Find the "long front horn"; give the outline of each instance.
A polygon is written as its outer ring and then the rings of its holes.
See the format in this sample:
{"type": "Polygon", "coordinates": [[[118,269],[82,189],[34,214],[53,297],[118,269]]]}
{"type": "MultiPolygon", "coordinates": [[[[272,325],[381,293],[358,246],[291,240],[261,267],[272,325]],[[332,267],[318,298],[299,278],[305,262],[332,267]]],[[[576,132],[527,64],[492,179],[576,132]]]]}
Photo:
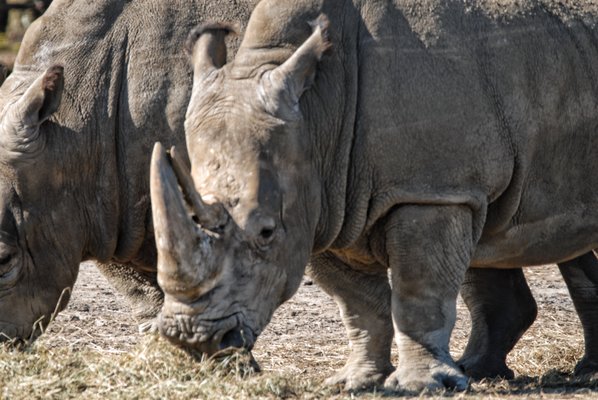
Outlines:
{"type": "Polygon", "coordinates": [[[204,278],[194,255],[197,250],[197,244],[206,234],[199,229],[190,216],[185,206],[183,196],[178,186],[176,177],[165,150],[160,143],[156,143],[153,151],[150,170],[150,188],[153,218],[156,242],[158,253],[158,283],[166,293],[171,294],[192,297],[204,278]]]}

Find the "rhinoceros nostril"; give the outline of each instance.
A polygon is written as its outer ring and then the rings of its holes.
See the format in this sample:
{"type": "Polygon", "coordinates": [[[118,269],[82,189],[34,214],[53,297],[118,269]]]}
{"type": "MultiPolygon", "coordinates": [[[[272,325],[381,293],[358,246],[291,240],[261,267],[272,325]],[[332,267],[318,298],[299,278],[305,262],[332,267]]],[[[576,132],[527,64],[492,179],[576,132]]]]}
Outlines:
{"type": "Polygon", "coordinates": [[[264,228],[260,231],[260,235],[262,239],[267,240],[271,238],[274,232],[274,229],[272,228],[264,228]]]}
{"type": "Polygon", "coordinates": [[[237,348],[241,348],[246,347],[246,341],[242,330],[235,328],[235,329],[228,331],[223,337],[219,345],[219,349],[222,350],[230,347],[237,348]]]}

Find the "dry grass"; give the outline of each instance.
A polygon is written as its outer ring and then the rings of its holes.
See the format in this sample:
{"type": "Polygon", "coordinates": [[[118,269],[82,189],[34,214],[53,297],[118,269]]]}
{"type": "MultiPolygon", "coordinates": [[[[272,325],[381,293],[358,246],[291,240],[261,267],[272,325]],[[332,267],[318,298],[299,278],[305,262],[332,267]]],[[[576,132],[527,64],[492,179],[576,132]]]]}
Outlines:
{"type": "Polygon", "coordinates": [[[132,352],[96,351],[74,351],[68,348],[50,348],[43,346],[36,346],[22,352],[4,350],[0,355],[0,381],[2,398],[11,399],[54,398],[72,398],[83,397],[87,399],[126,398],[156,399],[211,398],[226,398],[235,399],[309,397],[325,397],[333,393],[319,387],[306,377],[288,375],[283,373],[251,374],[247,353],[229,355],[216,360],[206,360],[200,362],[184,352],[177,349],[155,336],[147,336],[132,352]]]}
{"type": "MultiPolygon", "coordinates": [[[[119,398],[134,399],[177,399],[198,398],[247,399],[298,398],[307,399],[360,397],[365,399],[394,397],[392,393],[374,392],[357,394],[339,393],[333,388],[324,387],[318,378],[286,368],[255,373],[250,372],[249,361],[246,353],[228,355],[217,360],[205,360],[200,362],[188,354],[175,348],[156,336],[146,336],[132,351],[124,352],[114,349],[77,351],[69,347],[54,348],[36,345],[23,351],[3,350],[0,354],[0,386],[4,388],[0,393],[4,399],[80,398],[91,399],[119,398]]],[[[568,375],[553,371],[546,372],[541,365],[550,364],[560,360],[559,368],[570,369],[577,357],[568,351],[554,354],[554,349],[551,345],[548,358],[543,352],[525,355],[525,363],[520,364],[516,354],[514,366],[527,369],[530,363],[544,374],[540,377],[522,377],[510,382],[501,380],[473,384],[468,392],[436,394],[458,398],[503,398],[526,397],[579,398],[596,394],[598,382],[578,380],[568,375]]]]}
{"type": "MultiPolygon", "coordinates": [[[[23,351],[0,349],[0,399],[67,399],[71,398],[102,399],[108,398],[129,399],[179,398],[220,399],[308,399],[393,398],[397,393],[374,392],[351,394],[323,386],[322,382],[343,364],[348,351],[343,331],[334,304],[314,286],[302,286],[297,296],[281,308],[256,345],[254,354],[262,366],[262,373],[250,373],[250,361],[247,354],[224,355],[218,360],[199,361],[155,336],[139,336],[134,333],[135,326],[127,320],[128,311],[117,294],[112,291],[93,268],[85,267],[82,271],[69,308],[60,314],[48,333],[37,342],[23,351]]],[[[512,381],[501,380],[475,383],[464,393],[437,393],[426,398],[449,397],[460,399],[586,398],[598,396],[598,381],[574,379],[569,373],[582,355],[583,345],[581,329],[558,273],[554,269],[529,273],[530,281],[540,308],[538,320],[510,355],[509,363],[519,377],[512,381]]],[[[455,356],[460,354],[467,340],[469,325],[467,314],[461,304],[452,344],[455,356]]]]}

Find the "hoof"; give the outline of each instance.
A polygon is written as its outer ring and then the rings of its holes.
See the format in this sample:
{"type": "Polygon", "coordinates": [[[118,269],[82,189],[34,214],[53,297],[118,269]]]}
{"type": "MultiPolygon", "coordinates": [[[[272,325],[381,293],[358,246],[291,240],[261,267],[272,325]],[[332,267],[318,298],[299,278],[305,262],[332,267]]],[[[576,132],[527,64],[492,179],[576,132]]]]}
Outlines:
{"type": "Polygon", "coordinates": [[[394,371],[394,367],[391,365],[381,370],[364,368],[353,364],[348,364],[331,377],[325,380],[325,384],[331,386],[341,386],[346,391],[362,391],[382,386],[386,377],[394,371]]]}
{"type": "Polygon", "coordinates": [[[577,364],[574,370],[574,375],[578,377],[587,377],[593,379],[598,379],[598,362],[584,357],[577,364]]]}
{"type": "Polygon", "coordinates": [[[433,392],[441,390],[450,390],[463,391],[467,389],[469,385],[468,378],[461,373],[457,368],[445,364],[441,364],[426,370],[404,368],[396,371],[385,380],[384,388],[388,390],[401,392],[411,394],[415,394],[425,392],[433,392]]]}
{"type": "Polygon", "coordinates": [[[469,359],[462,359],[457,362],[458,365],[465,374],[467,376],[473,380],[492,379],[500,378],[509,380],[514,378],[514,372],[509,368],[507,366],[505,362],[501,360],[495,360],[479,359],[474,361],[469,359]]]}

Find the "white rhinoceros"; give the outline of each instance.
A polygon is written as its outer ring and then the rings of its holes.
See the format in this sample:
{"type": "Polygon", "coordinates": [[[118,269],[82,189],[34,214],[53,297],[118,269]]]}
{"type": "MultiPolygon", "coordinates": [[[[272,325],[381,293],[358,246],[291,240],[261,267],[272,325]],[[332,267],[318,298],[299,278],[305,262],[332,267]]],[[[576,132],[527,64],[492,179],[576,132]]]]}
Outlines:
{"type": "Polygon", "coordinates": [[[156,257],[149,196],[149,164],[152,145],[157,139],[170,144],[184,144],[184,112],[191,94],[192,70],[182,48],[190,29],[205,19],[224,18],[246,21],[254,1],[236,0],[101,0],[56,0],[43,16],[27,30],[12,72],[0,89],[0,340],[33,338],[42,332],[53,314],[65,306],[82,260],[95,260],[106,264],[101,268],[136,304],[136,313],[142,320],[151,320],[160,309],[163,295],[156,282],[156,257]]]}
{"type": "MultiPolygon", "coordinates": [[[[348,364],[332,381],[371,383],[391,373],[384,384],[391,389],[464,388],[468,381],[449,354],[449,340],[455,319],[455,301],[468,267],[511,268],[569,260],[598,247],[598,147],[591,145],[598,137],[598,6],[593,2],[540,0],[525,2],[405,0],[385,1],[262,0],[253,13],[239,51],[232,62],[224,62],[226,26],[208,25],[193,34],[194,88],[185,124],[193,185],[177,157],[172,160],[185,196],[184,201],[165,152],[158,144],[153,153],[151,193],[158,250],[158,280],[166,296],[159,323],[161,331],[175,342],[210,353],[229,345],[251,347],[277,307],[295,292],[309,260],[311,275],[338,300],[354,348],[348,364]],[[393,373],[389,355],[394,326],[400,361],[393,373]]],[[[589,281],[595,298],[595,279],[584,273],[570,277],[574,287],[589,281]]],[[[589,342],[589,361],[596,353],[595,343],[589,342]]],[[[595,331],[596,321],[591,311],[587,320],[595,331]]],[[[517,308],[516,295],[507,308],[517,308]]],[[[521,275],[512,288],[521,287],[521,275]]]]}

